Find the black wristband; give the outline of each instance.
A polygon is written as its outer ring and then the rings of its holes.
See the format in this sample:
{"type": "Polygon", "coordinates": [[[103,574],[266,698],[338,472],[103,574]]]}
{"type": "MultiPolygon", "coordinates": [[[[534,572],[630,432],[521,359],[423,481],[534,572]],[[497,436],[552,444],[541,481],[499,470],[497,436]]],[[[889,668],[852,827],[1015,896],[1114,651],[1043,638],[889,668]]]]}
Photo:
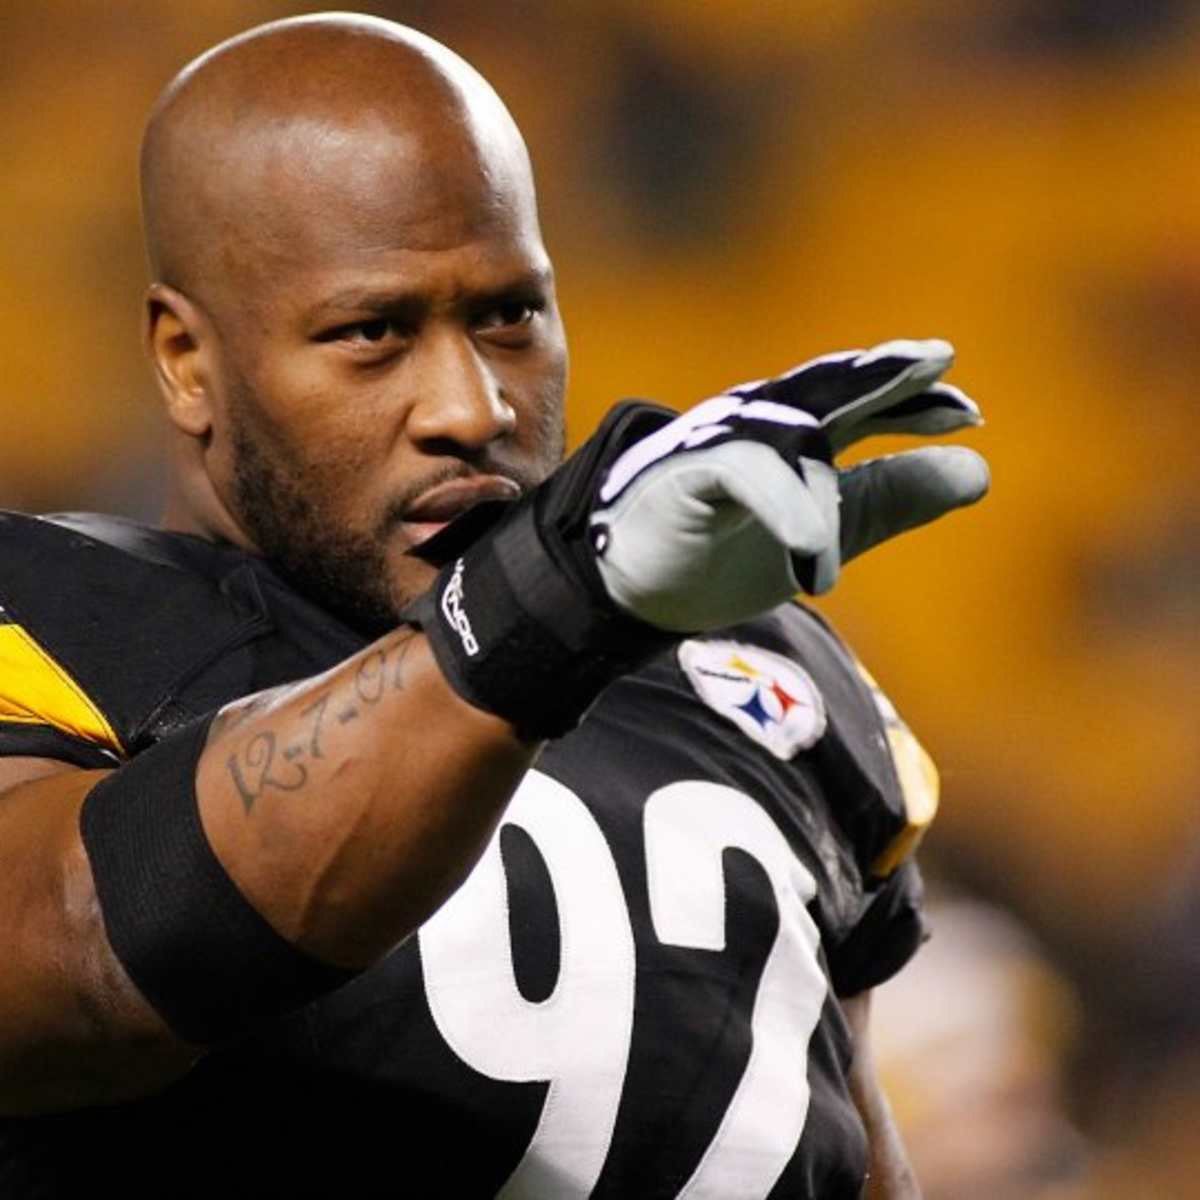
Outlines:
{"type": "Polygon", "coordinates": [[[524,505],[510,514],[497,533],[482,540],[442,571],[434,587],[404,615],[426,632],[440,667],[451,686],[471,704],[509,720],[521,737],[531,740],[561,736],[575,726],[605,686],[678,639],[619,613],[612,605],[601,606],[570,578],[555,567],[542,547],[531,505],[524,505]]]}
{"type": "Polygon", "coordinates": [[[195,771],[207,737],[211,715],[162,740],[102,781],[86,796],[81,813],[81,829],[108,938],[116,955],[140,991],[182,1039],[200,1045],[221,1041],[266,1018],[295,1008],[353,978],[358,972],[320,962],[286,941],[244,897],[217,858],[202,828],[195,792],[195,771]]]}
{"type": "MultiPolygon", "coordinates": [[[[588,518],[603,471],[625,446],[675,416],[667,410],[637,402],[615,408],[594,436],[546,482],[514,504],[463,518],[463,528],[477,539],[442,570],[431,590],[399,615],[426,632],[441,669],[451,686],[472,705],[508,719],[527,740],[558,737],[575,727],[606,685],[675,643],[680,637],[622,613],[606,594],[588,541],[588,518]]],[[[453,545],[458,522],[439,537],[443,544],[453,545]]]]}

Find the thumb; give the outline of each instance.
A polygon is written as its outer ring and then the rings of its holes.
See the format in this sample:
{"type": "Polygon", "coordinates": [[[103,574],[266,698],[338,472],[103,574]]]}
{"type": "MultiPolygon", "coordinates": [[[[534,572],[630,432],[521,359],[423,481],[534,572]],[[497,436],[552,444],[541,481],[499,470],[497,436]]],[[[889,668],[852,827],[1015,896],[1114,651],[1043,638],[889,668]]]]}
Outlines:
{"type": "Polygon", "coordinates": [[[839,473],[841,558],[844,564],[882,541],[937,519],[953,509],[973,504],[986,494],[991,479],[986,461],[977,452],[961,446],[940,446],[919,449],[871,460],[839,473]]]}

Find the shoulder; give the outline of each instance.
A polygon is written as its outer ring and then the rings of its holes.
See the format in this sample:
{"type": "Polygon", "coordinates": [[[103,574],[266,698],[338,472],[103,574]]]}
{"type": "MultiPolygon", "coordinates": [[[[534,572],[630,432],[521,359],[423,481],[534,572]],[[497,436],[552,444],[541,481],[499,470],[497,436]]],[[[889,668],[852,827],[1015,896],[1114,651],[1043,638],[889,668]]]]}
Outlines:
{"type": "Polygon", "coordinates": [[[913,856],[938,810],[940,783],[936,766],[871,672],[823,616],[800,604],[789,604],[770,616],[768,634],[787,644],[784,652],[813,672],[828,707],[827,729],[813,750],[829,783],[824,793],[831,798],[831,814],[851,843],[864,889],[855,919],[826,948],[835,990],[844,997],[874,986],[898,972],[928,935],[924,912],[922,880],[913,856]]]}
{"type": "Polygon", "coordinates": [[[717,634],[684,640],[673,657],[689,691],[744,735],[733,743],[757,742],[772,755],[818,778],[833,819],[844,829],[865,880],[886,878],[913,852],[937,811],[939,785],[936,767],[872,675],[828,621],[809,608],[793,603],[717,634]]]}
{"type": "Polygon", "coordinates": [[[836,658],[841,673],[863,702],[863,721],[869,741],[882,751],[891,779],[886,791],[903,824],[872,861],[872,873],[878,877],[886,877],[911,855],[936,815],[939,803],[940,781],[935,763],[875,677],[826,619],[801,604],[787,605],[786,624],[792,630],[806,629],[804,645],[812,647],[814,638],[820,638],[836,658]]]}
{"type": "Polygon", "coordinates": [[[109,766],[128,755],[148,712],[203,649],[239,620],[220,587],[231,565],[224,551],[197,538],[150,529],[119,518],[85,514],[48,518],[0,512],[0,753],[58,758],[85,766],[109,766]]]}

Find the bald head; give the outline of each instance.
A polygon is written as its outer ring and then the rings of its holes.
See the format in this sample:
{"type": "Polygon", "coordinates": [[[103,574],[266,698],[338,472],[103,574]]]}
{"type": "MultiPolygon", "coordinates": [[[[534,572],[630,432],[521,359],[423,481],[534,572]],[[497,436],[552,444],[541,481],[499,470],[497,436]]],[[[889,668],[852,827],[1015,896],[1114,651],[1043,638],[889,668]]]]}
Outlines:
{"type": "Polygon", "coordinates": [[[491,493],[514,494],[543,480],[561,458],[567,353],[549,260],[541,241],[528,156],[513,120],[488,84],[460,58],[427,37],[387,21],[348,14],[325,14],[272,23],[225,42],[186,67],[164,92],[150,117],[142,153],[143,202],[150,263],[156,279],[147,291],[145,339],[169,415],[168,527],[216,537],[264,554],[308,594],[355,621],[391,623],[398,605],[428,587],[435,568],[411,552],[428,532],[423,498],[462,476],[479,476],[491,493]]]}
{"type": "Polygon", "coordinates": [[[381,19],[351,14],[320,14],[267,24],[222,43],[190,64],[168,85],[151,114],[141,151],[142,195],[148,255],[154,277],[218,311],[261,276],[323,251],[353,223],[360,245],[387,244],[396,221],[404,222],[408,238],[419,246],[424,221],[448,210],[460,212],[466,224],[510,219],[536,225],[531,174],[522,138],[503,104],[482,76],[450,50],[420,33],[381,19]]]}

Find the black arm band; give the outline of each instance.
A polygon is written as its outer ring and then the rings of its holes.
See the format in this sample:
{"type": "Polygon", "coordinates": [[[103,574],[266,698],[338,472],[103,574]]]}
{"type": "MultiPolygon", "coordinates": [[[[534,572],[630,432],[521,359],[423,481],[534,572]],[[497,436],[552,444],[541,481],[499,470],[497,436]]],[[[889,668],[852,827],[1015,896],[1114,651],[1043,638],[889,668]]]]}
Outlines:
{"type": "Polygon", "coordinates": [[[195,792],[195,772],[212,720],[209,716],[157,743],[97,785],[85,799],[81,814],[81,829],[108,938],[116,955],[140,991],[180,1038],[201,1045],[223,1040],[264,1019],[295,1008],[351,979],[357,972],[319,962],[283,939],[244,897],[216,857],[203,830],[195,792]]]}

